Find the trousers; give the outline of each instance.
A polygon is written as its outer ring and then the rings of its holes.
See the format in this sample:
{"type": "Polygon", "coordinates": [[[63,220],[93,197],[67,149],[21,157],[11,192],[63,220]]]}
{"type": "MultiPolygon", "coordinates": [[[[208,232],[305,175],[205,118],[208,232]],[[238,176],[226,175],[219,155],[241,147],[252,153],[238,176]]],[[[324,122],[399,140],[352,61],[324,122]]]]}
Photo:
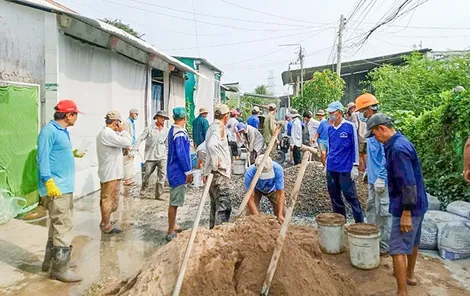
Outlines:
{"type": "Polygon", "coordinates": [[[337,172],[327,171],[327,184],[328,190],[332,204],[333,212],[341,214],[346,217],[346,211],[344,202],[342,198],[342,193],[346,200],[350,205],[352,210],[354,219],[356,223],[363,223],[364,219],[362,209],[359,201],[357,195],[356,191],[355,182],[351,178],[350,172],[337,172]]]}
{"type": "Polygon", "coordinates": [[[300,164],[302,159],[302,155],[300,147],[294,146],[293,147],[293,157],[294,163],[295,165],[300,164]]]}
{"type": "Polygon", "coordinates": [[[53,240],[53,246],[58,247],[70,247],[72,239],[71,233],[73,226],[72,222],[73,214],[73,193],[68,194],[63,194],[62,197],[50,198],[52,197],[44,197],[45,201],[45,206],[48,211],[50,222],[49,229],[48,238],[53,240]]]}
{"type": "Polygon", "coordinates": [[[383,252],[389,252],[389,244],[392,222],[392,217],[389,211],[389,205],[390,203],[387,186],[385,187],[385,191],[380,193],[376,191],[373,184],[368,184],[368,197],[367,201],[366,214],[367,222],[374,224],[379,227],[381,232],[380,243],[380,250],[383,252]]]}
{"type": "Polygon", "coordinates": [[[212,171],[213,179],[209,190],[210,198],[210,230],[215,226],[229,221],[232,209],[231,200],[229,193],[229,178],[216,171],[212,171]]]}
{"type": "Polygon", "coordinates": [[[142,182],[142,189],[144,190],[148,187],[150,178],[156,169],[157,171],[157,179],[155,195],[156,198],[161,198],[164,190],[164,184],[166,176],[167,159],[163,159],[159,160],[150,160],[146,161],[144,166],[145,172],[142,182]]]}

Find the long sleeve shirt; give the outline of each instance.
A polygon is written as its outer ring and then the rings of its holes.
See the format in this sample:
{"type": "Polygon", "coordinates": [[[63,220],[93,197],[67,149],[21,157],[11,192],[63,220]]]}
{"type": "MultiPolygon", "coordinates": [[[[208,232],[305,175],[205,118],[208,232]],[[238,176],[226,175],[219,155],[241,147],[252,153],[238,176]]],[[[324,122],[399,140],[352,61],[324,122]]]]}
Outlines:
{"type": "Polygon", "coordinates": [[[101,182],[104,183],[109,181],[122,179],[124,175],[123,158],[122,149],[130,147],[132,142],[131,136],[127,131],[117,132],[108,127],[104,127],[98,135],[96,139],[96,144],[98,160],[98,175],[101,182]]]}
{"type": "Polygon", "coordinates": [[[238,123],[239,123],[237,119],[233,117],[229,119],[226,125],[226,128],[228,139],[231,142],[236,142],[237,140],[236,134],[235,130],[238,123]]]}
{"type": "Polygon", "coordinates": [[[169,130],[165,127],[160,129],[154,124],[145,128],[143,132],[136,141],[134,148],[138,149],[142,141],[146,140],[145,147],[145,161],[156,161],[160,160],[167,159],[168,143],[168,134],[169,130]]]}
{"type": "Polygon", "coordinates": [[[124,127],[127,132],[131,135],[132,141],[132,145],[135,144],[136,138],[135,125],[135,121],[133,118],[129,117],[124,121],[124,127]]]}
{"type": "Polygon", "coordinates": [[[357,130],[358,135],[358,139],[359,143],[366,143],[366,139],[365,137],[367,130],[367,123],[360,120],[357,112],[354,112],[351,116],[351,120],[350,120],[355,126],[357,130]]]}
{"type": "Polygon", "coordinates": [[[273,114],[269,113],[268,113],[265,118],[264,123],[264,135],[265,143],[268,145],[274,133],[275,129],[275,118],[273,114]]]}
{"type": "Polygon", "coordinates": [[[45,186],[45,182],[52,178],[62,193],[73,193],[75,188],[75,164],[72,147],[68,130],[55,121],[50,121],[41,131],[38,137],[38,155],[37,159],[39,180],[38,181],[38,185],[39,193],[41,197],[47,196],[47,192],[45,186]]]}
{"type": "Polygon", "coordinates": [[[209,128],[209,124],[208,120],[204,117],[200,115],[193,121],[192,126],[192,130],[193,140],[196,146],[200,145],[200,144],[205,141],[205,137],[208,129],[209,128]]]}
{"type": "Polygon", "coordinates": [[[390,201],[390,213],[395,217],[401,217],[403,210],[410,210],[412,216],[421,216],[425,214],[428,208],[428,202],[420,162],[416,151],[412,143],[404,136],[399,133],[397,133],[384,144],[387,166],[388,185],[390,201]]]}
{"type": "Polygon", "coordinates": [[[292,121],[292,129],[291,134],[292,132],[291,139],[291,144],[292,146],[301,147],[302,143],[302,124],[300,120],[301,119],[295,118],[292,121]]]}
{"type": "Polygon", "coordinates": [[[344,119],[337,127],[333,126],[329,127],[328,131],[329,145],[328,143],[329,150],[327,156],[327,170],[334,172],[351,172],[353,165],[357,165],[359,161],[359,154],[357,132],[354,124],[344,119]]]}
{"type": "Polygon", "coordinates": [[[386,164],[385,153],[383,145],[374,138],[376,137],[367,138],[367,178],[369,184],[374,184],[378,178],[383,179],[387,184],[387,175],[386,164]]]}
{"type": "Polygon", "coordinates": [[[257,115],[252,114],[247,120],[247,125],[249,125],[257,129],[259,128],[260,122],[260,121],[257,115]]]}
{"type": "Polygon", "coordinates": [[[231,174],[231,158],[230,151],[227,138],[225,134],[225,128],[223,123],[219,120],[215,120],[210,126],[207,132],[206,137],[206,160],[204,170],[204,175],[209,175],[213,171],[217,171],[226,177],[230,178],[231,174]]]}
{"type": "Polygon", "coordinates": [[[189,136],[185,128],[175,125],[173,125],[170,129],[168,136],[168,155],[167,174],[170,187],[174,188],[178,186],[186,184],[186,177],[191,174],[192,167],[191,163],[190,154],[190,141],[189,136]]]}
{"type": "Polygon", "coordinates": [[[259,152],[263,147],[264,145],[264,140],[262,134],[255,128],[251,126],[247,126],[246,134],[246,138],[248,143],[248,151],[252,152],[253,151],[259,152]]]}

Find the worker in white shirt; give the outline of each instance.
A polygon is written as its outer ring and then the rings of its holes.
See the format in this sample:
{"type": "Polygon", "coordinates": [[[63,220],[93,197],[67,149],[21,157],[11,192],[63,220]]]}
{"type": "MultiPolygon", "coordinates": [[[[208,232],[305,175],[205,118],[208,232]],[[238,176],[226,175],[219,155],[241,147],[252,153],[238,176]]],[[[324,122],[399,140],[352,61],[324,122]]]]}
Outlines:
{"type": "Polygon", "coordinates": [[[240,114],[239,113],[236,109],[232,109],[230,113],[230,118],[226,124],[226,128],[229,146],[231,151],[231,155],[233,159],[233,157],[237,157],[239,156],[238,151],[238,145],[237,140],[236,127],[239,122],[237,118],[238,118],[240,114]]]}
{"type": "Polygon", "coordinates": [[[237,131],[241,138],[245,144],[247,149],[250,154],[249,156],[250,164],[254,164],[257,157],[264,146],[264,139],[261,133],[255,128],[249,125],[242,123],[238,123],[237,127],[237,131]]]}
{"type": "Polygon", "coordinates": [[[154,123],[144,129],[143,133],[138,138],[134,146],[134,150],[138,150],[142,141],[146,140],[145,149],[145,166],[144,164],[145,173],[142,181],[141,194],[147,189],[150,177],[156,169],[157,171],[157,181],[155,195],[155,199],[159,200],[163,200],[164,182],[166,177],[168,144],[168,135],[169,129],[165,127],[165,121],[169,119],[168,115],[163,111],[158,111],[154,118],[154,123]]]}
{"type": "Polygon", "coordinates": [[[100,205],[102,219],[100,225],[101,231],[106,234],[118,234],[122,231],[113,227],[110,220],[111,214],[117,210],[118,206],[120,191],[121,180],[124,176],[123,159],[122,149],[131,147],[132,141],[131,135],[126,131],[121,121],[121,114],[117,111],[109,111],[105,117],[105,126],[98,135],[96,139],[96,143],[98,159],[98,173],[101,184],[100,205]]]}
{"type": "MultiPolygon", "coordinates": [[[[124,160],[124,166],[125,176],[131,176],[126,178],[123,183],[124,186],[131,186],[135,184],[133,180],[135,173],[135,169],[133,165],[126,166],[125,164],[129,162],[133,163],[134,157],[131,153],[131,151],[127,149],[123,149],[124,160]]],[[[129,117],[124,120],[123,124],[126,131],[131,135],[132,141],[132,145],[134,145],[136,140],[135,121],[137,120],[139,113],[137,109],[131,109],[129,112],[129,117]]]]}
{"type": "Polygon", "coordinates": [[[302,140],[302,124],[299,118],[298,110],[292,109],[291,108],[290,115],[293,120],[292,121],[291,141],[290,143],[293,151],[294,165],[300,164],[302,156],[301,152],[302,140]]]}

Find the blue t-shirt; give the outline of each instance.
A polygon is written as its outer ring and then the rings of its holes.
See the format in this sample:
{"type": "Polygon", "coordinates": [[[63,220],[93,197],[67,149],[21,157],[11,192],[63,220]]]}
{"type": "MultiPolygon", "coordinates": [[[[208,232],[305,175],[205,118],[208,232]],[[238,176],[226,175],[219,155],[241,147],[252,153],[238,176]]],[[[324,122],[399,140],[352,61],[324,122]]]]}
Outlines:
{"type": "Polygon", "coordinates": [[[326,119],[322,119],[317,130],[318,134],[319,134],[318,141],[320,142],[327,143],[328,141],[328,129],[330,126],[330,125],[326,119]]]}
{"type": "Polygon", "coordinates": [[[257,115],[252,114],[247,120],[247,124],[257,129],[259,128],[260,122],[260,121],[257,115]]]}
{"type": "Polygon", "coordinates": [[[358,146],[358,137],[356,129],[353,123],[349,122],[344,119],[336,129],[334,126],[329,126],[328,131],[328,139],[329,143],[328,145],[329,149],[327,157],[327,170],[334,172],[343,172],[341,173],[351,172],[353,164],[358,164],[359,157],[358,146]]]}
{"type": "Polygon", "coordinates": [[[47,192],[44,183],[52,177],[55,183],[63,194],[73,193],[75,188],[75,162],[68,130],[52,119],[41,131],[38,137],[38,154],[37,158],[39,179],[38,182],[38,188],[40,196],[43,197],[47,196],[47,192]]]}
{"type": "MultiPolygon", "coordinates": [[[[259,179],[254,189],[256,189],[265,194],[268,194],[280,190],[284,190],[284,176],[282,167],[277,162],[273,162],[274,178],[270,179],[264,180],[259,179]]],[[[245,192],[250,185],[257,170],[255,165],[251,165],[245,172],[245,192]]]]}
{"type": "Polygon", "coordinates": [[[289,138],[292,134],[292,120],[291,120],[287,122],[287,136],[289,136],[289,138]]]}
{"type": "Polygon", "coordinates": [[[384,145],[387,164],[388,184],[390,203],[390,213],[395,217],[401,217],[403,210],[410,210],[413,216],[421,216],[425,214],[428,208],[428,202],[421,168],[421,164],[414,146],[406,137],[399,133],[395,133],[384,145]]]}

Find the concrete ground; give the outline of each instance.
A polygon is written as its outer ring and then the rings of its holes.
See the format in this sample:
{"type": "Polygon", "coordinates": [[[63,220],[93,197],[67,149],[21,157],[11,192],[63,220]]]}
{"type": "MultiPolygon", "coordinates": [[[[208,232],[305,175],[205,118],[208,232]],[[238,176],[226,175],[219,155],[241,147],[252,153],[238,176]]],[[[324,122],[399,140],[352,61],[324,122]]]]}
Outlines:
{"type": "MultiPolygon", "coordinates": [[[[74,257],[80,259],[80,264],[75,270],[84,278],[83,282],[76,284],[67,284],[48,279],[48,274],[41,272],[41,267],[47,235],[47,229],[45,220],[37,226],[17,220],[13,220],[4,225],[0,225],[0,296],[16,295],[20,296],[41,295],[97,295],[108,282],[124,279],[133,276],[145,263],[148,258],[160,247],[166,243],[165,238],[167,227],[167,201],[160,201],[148,199],[139,199],[138,187],[123,190],[119,208],[112,218],[123,231],[119,236],[102,235],[98,226],[100,222],[99,199],[99,193],[93,194],[75,201],[74,208],[74,238],[72,243],[74,247],[74,257]]],[[[184,228],[190,228],[196,212],[202,189],[190,189],[184,207],[180,208],[178,214],[178,223],[184,228]]],[[[446,268],[450,270],[453,276],[457,280],[470,291],[470,259],[456,261],[443,261],[446,268]]],[[[201,225],[207,227],[209,212],[207,203],[202,218],[201,225]]],[[[436,253],[428,252],[426,256],[437,257],[436,253]]],[[[308,222],[296,219],[295,223],[304,224],[308,222]]],[[[153,189],[145,196],[149,197],[153,195],[153,189]]],[[[168,192],[164,196],[168,200],[168,192]]]]}

